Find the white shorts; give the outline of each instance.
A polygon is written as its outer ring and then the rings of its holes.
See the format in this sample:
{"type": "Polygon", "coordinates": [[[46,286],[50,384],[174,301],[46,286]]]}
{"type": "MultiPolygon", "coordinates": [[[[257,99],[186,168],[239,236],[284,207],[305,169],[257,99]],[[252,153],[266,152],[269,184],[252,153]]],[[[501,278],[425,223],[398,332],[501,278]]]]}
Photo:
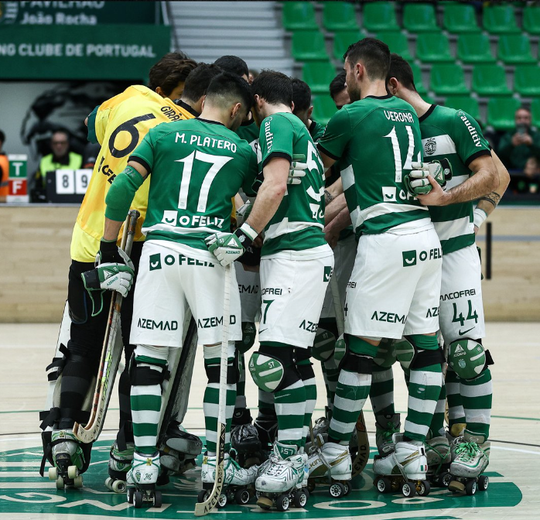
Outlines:
{"type": "Polygon", "coordinates": [[[331,277],[334,263],[333,253],[329,245],[318,248],[323,253],[317,258],[301,257],[302,252],[281,253],[270,258],[262,258],[260,268],[261,290],[261,317],[259,331],[259,342],[276,342],[298,347],[307,348],[313,345],[325,293],[331,277]]]}
{"type": "MultiPolygon", "coordinates": [[[[197,324],[199,344],[210,345],[221,343],[224,305],[225,270],[210,252],[192,248],[175,242],[150,240],[143,245],[134,298],[134,307],[130,339],[130,343],[177,347],[182,347],[183,319],[188,305],[197,324]]],[[[229,341],[241,340],[240,301],[234,268],[231,273],[231,281],[229,311],[230,316],[229,341]]]]}
{"type": "Polygon", "coordinates": [[[476,245],[472,245],[443,256],[441,292],[440,301],[440,329],[446,344],[461,338],[482,339],[485,335],[485,325],[481,283],[481,264],[476,245]]]}
{"type": "MultiPolygon", "coordinates": [[[[352,234],[346,238],[338,241],[336,248],[334,250],[334,255],[335,263],[333,276],[336,276],[342,308],[344,306],[346,289],[348,283],[353,269],[357,247],[355,236],[352,234]]],[[[325,297],[321,314],[321,318],[333,318],[336,316],[334,302],[331,289],[332,288],[328,287],[325,297]]]]}
{"type": "Polygon", "coordinates": [[[249,271],[245,270],[241,263],[235,262],[236,273],[241,303],[241,321],[244,322],[255,323],[258,319],[261,304],[260,289],[260,277],[259,272],[249,271]]]}
{"type": "Polygon", "coordinates": [[[345,332],[351,335],[376,338],[387,338],[400,339],[403,335],[435,333],[439,328],[438,322],[442,256],[440,242],[434,228],[430,226],[417,233],[401,234],[388,232],[381,234],[361,236],[351,279],[347,287],[345,313],[345,332]]]}

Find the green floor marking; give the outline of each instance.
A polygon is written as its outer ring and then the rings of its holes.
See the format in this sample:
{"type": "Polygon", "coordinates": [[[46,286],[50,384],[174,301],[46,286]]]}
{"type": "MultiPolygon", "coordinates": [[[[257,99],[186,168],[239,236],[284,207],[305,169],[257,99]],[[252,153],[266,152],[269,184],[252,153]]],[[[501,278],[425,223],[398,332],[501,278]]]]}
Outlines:
{"type": "MultiPolygon", "coordinates": [[[[0,452],[0,513],[20,513],[66,515],[91,515],[112,517],[157,518],[165,520],[193,518],[193,511],[197,494],[200,489],[200,471],[193,470],[180,477],[173,477],[170,483],[160,488],[163,495],[163,509],[155,511],[149,505],[137,510],[126,502],[125,495],[118,495],[108,490],[104,483],[108,475],[107,466],[111,441],[99,441],[93,446],[91,467],[84,475],[84,488],[56,491],[55,482],[48,480],[46,470],[44,479],[38,473],[42,455],[40,447],[0,452]]],[[[429,496],[406,499],[399,494],[379,494],[373,485],[374,476],[368,463],[368,469],[353,481],[353,489],[349,495],[341,499],[331,499],[326,484],[317,485],[304,510],[290,509],[286,514],[275,511],[264,512],[266,520],[344,518],[383,515],[389,520],[398,516],[399,520],[416,520],[415,512],[425,513],[433,510],[432,515],[422,516],[422,520],[455,520],[454,513],[459,516],[471,508],[512,508],[521,502],[522,495],[518,487],[497,472],[489,472],[491,481],[487,492],[478,492],[473,496],[455,496],[445,489],[433,488],[429,496]]],[[[226,512],[231,518],[237,518],[240,513],[246,515],[261,512],[254,500],[246,506],[229,503],[224,511],[211,514],[208,518],[220,518],[226,512]]]]}

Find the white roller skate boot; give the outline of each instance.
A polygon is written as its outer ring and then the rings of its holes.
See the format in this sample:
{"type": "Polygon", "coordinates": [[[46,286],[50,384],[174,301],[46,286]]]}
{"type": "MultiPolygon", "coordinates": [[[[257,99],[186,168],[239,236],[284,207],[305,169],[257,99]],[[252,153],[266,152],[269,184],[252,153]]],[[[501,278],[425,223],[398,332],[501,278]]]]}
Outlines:
{"type": "Polygon", "coordinates": [[[330,495],[334,498],[345,496],[351,491],[350,482],[352,474],[352,461],[348,446],[344,446],[333,442],[326,442],[318,449],[311,454],[308,460],[309,476],[309,489],[313,490],[317,482],[328,483],[330,495]]]}
{"type": "Polygon", "coordinates": [[[107,488],[117,493],[122,493],[126,492],[127,486],[127,474],[131,467],[133,459],[134,449],[134,443],[126,443],[126,450],[120,450],[116,441],[111,448],[108,466],[109,477],[105,481],[107,488]]]}
{"type": "Polygon", "coordinates": [[[78,439],[75,436],[71,430],[57,430],[52,432],[51,440],[52,450],[52,456],[54,463],[54,467],[49,469],[49,479],[56,481],[56,485],[57,489],[64,489],[64,487],[73,487],[77,488],[82,487],[83,483],[82,478],[79,474],[80,470],[84,467],[85,461],[83,451],[78,439]]]}
{"type": "Polygon", "coordinates": [[[303,449],[293,445],[288,445],[275,441],[273,451],[267,462],[261,468],[255,483],[255,488],[258,495],[258,505],[266,510],[274,506],[281,511],[286,511],[291,504],[297,507],[304,507],[309,496],[306,486],[308,471],[307,462],[308,458],[303,449]]]}
{"type": "MultiPolygon", "coordinates": [[[[224,459],[224,468],[225,474],[223,486],[217,505],[218,508],[224,508],[228,502],[235,500],[239,505],[248,503],[252,495],[252,486],[257,476],[258,469],[255,465],[247,469],[241,468],[235,460],[226,453],[224,459]]],[[[204,502],[207,498],[214,484],[216,472],[216,463],[217,457],[204,455],[201,471],[201,478],[203,487],[198,496],[198,502],[204,502]]]]}
{"type": "Polygon", "coordinates": [[[162,499],[161,492],[156,490],[156,483],[159,476],[161,465],[159,452],[155,452],[152,456],[144,454],[134,451],[132,466],[127,475],[127,501],[133,504],[135,508],[141,508],[144,502],[150,502],[155,507],[159,508],[162,504],[162,499]]]}
{"type": "Polygon", "coordinates": [[[457,493],[465,493],[469,495],[474,495],[478,489],[485,491],[489,485],[489,481],[487,476],[481,474],[487,467],[489,463],[490,447],[490,442],[486,440],[484,436],[478,435],[474,435],[465,431],[462,442],[456,446],[456,456],[450,466],[450,471],[452,479],[449,485],[450,490],[457,493]]]}
{"type": "Polygon", "coordinates": [[[451,460],[451,456],[450,445],[446,436],[437,436],[426,440],[425,447],[428,469],[428,479],[431,484],[444,487],[448,487],[450,480],[449,468],[451,460]]]}

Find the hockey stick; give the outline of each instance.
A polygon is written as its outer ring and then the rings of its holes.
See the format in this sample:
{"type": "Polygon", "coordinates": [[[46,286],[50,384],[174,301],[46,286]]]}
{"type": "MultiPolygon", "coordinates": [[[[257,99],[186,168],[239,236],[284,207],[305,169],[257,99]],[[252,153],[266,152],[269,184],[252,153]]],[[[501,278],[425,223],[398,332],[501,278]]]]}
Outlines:
{"type": "Polygon", "coordinates": [[[216,505],[220,497],[222,491],[225,478],[224,457],[225,438],[226,430],[226,387],[228,367],[228,348],[229,334],[230,312],[230,290],[232,275],[231,276],[232,265],[226,265],[225,270],[223,321],[221,352],[220,369],[218,419],[217,423],[218,431],[216,449],[216,468],[214,484],[212,489],[205,501],[195,504],[194,516],[203,516],[208,514],[216,505]]]}
{"type": "MultiPolygon", "coordinates": [[[[122,297],[116,290],[112,295],[103,345],[99,371],[89,420],[85,426],[75,422],[73,429],[74,435],[82,442],[87,444],[95,441],[101,433],[114,384],[116,374],[120,360],[122,346],[121,341],[117,340],[117,333],[120,327],[120,316],[122,297]]],[[[130,255],[134,237],[136,224],[140,214],[137,210],[130,210],[125,223],[121,246],[128,256],[130,255]]]]}

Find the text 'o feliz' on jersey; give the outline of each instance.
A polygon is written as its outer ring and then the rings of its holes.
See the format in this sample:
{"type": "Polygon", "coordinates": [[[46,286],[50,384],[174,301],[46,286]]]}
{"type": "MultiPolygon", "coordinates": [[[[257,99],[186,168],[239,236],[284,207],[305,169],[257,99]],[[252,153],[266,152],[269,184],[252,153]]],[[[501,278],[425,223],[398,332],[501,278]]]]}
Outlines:
{"type": "Polygon", "coordinates": [[[303,155],[307,164],[306,173],[299,185],[288,185],[286,193],[275,214],[266,227],[264,242],[261,255],[265,256],[287,250],[301,251],[326,244],[324,237],[324,168],[320,156],[305,124],[297,116],[287,112],[279,112],[265,118],[261,124],[259,138],[262,160],[263,174],[265,165],[275,157],[282,157],[291,161],[294,155],[303,155]]]}
{"type": "Polygon", "coordinates": [[[374,97],[370,96],[345,106],[331,118],[318,145],[320,150],[329,157],[339,161],[345,194],[353,225],[357,234],[364,233],[376,234],[385,232],[395,227],[424,225],[416,221],[428,219],[427,209],[414,197],[408,193],[403,179],[412,170],[412,162],[422,161],[422,148],[418,117],[410,104],[394,96],[374,97]]]}
{"type": "MultiPolygon", "coordinates": [[[[109,188],[115,177],[126,168],[129,157],[150,129],[162,123],[193,118],[194,114],[148,88],[141,85],[129,86],[124,92],[106,101],[93,112],[93,117],[89,117],[89,133],[93,131],[101,146],[89,185],[79,211],[73,232],[71,246],[71,259],[82,262],[93,262],[98,250],[104,227],[105,199],[109,188]]],[[[149,185],[146,181],[137,192],[130,207],[138,210],[141,214],[134,239],[138,241],[145,240],[141,228],[146,212],[149,185]]]]}
{"type": "MultiPolygon", "coordinates": [[[[463,183],[473,174],[470,168],[470,163],[480,156],[491,155],[489,143],[485,138],[479,125],[474,118],[464,111],[432,104],[430,108],[420,119],[420,125],[425,161],[432,161],[447,158],[451,164],[453,174],[445,189],[451,189],[463,183]]],[[[430,207],[429,211],[443,249],[443,253],[449,253],[472,245],[475,241],[473,215],[474,203],[471,201],[443,207],[430,207]]]]}
{"type": "Polygon", "coordinates": [[[240,188],[249,194],[257,173],[257,158],[249,144],[235,133],[220,123],[199,118],[176,122],[152,128],[132,155],[131,160],[139,162],[150,172],[150,185],[147,214],[143,229],[148,239],[163,239],[182,243],[200,249],[207,249],[204,239],[212,232],[230,232],[232,200],[240,188]]]}

